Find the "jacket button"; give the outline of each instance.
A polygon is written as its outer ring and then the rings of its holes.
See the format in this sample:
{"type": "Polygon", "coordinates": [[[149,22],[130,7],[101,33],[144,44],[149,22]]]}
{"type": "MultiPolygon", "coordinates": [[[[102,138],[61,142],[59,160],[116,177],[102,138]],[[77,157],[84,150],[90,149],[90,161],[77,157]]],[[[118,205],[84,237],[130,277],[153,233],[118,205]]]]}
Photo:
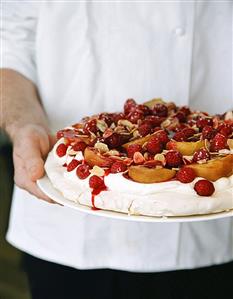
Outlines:
{"type": "Polygon", "coordinates": [[[175,34],[178,36],[183,36],[185,34],[185,30],[183,28],[179,27],[178,26],[175,30],[175,34]]]}

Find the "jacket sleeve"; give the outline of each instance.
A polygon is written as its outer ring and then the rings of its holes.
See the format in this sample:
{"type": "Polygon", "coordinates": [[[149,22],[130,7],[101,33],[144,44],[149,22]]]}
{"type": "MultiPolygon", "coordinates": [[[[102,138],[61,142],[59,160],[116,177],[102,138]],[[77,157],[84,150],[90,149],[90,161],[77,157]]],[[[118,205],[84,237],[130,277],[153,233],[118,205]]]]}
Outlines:
{"type": "Polygon", "coordinates": [[[2,2],[2,21],[0,25],[0,34],[2,55],[1,64],[1,68],[8,68],[17,71],[32,81],[36,84],[36,72],[35,49],[37,18],[39,8],[38,4],[29,2],[25,3],[21,0],[13,2],[2,2]]]}

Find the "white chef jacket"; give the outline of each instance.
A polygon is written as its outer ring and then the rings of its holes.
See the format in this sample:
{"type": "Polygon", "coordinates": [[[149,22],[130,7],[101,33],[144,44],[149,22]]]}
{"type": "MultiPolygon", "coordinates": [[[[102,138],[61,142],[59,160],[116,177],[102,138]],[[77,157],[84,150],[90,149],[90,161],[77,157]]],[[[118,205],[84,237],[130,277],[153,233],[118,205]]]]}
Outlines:
{"type": "MultiPolygon", "coordinates": [[[[33,81],[37,86],[45,109],[54,131],[78,121],[84,116],[103,111],[116,111],[121,109],[126,98],[134,98],[141,103],[154,97],[161,97],[168,101],[173,101],[180,105],[187,105],[214,113],[221,113],[233,107],[232,96],[232,2],[158,2],[101,1],[63,2],[43,1],[35,3],[3,3],[3,55],[2,66],[14,69],[33,81]]],[[[49,204],[34,197],[27,192],[16,187],[15,189],[7,238],[10,243],[36,257],[81,269],[108,268],[142,272],[149,272],[193,268],[233,261],[233,239],[232,218],[196,223],[136,223],[119,220],[106,219],[89,215],[64,207],[49,204]]]]}

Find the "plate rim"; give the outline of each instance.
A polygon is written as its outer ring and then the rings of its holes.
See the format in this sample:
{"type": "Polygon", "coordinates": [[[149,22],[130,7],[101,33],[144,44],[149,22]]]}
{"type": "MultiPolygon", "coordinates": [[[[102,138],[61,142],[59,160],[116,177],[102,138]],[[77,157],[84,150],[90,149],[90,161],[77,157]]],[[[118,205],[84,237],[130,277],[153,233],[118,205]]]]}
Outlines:
{"type": "Polygon", "coordinates": [[[233,217],[233,209],[226,211],[216,213],[199,215],[181,216],[152,216],[136,215],[132,215],[115,211],[104,210],[102,209],[98,210],[94,210],[89,207],[67,199],[62,195],[62,193],[53,186],[47,174],[46,174],[41,178],[36,181],[39,188],[48,196],[56,202],[66,207],[95,216],[108,218],[116,220],[121,220],[138,222],[157,223],[174,223],[207,221],[226,218],[229,217],[233,217]]]}

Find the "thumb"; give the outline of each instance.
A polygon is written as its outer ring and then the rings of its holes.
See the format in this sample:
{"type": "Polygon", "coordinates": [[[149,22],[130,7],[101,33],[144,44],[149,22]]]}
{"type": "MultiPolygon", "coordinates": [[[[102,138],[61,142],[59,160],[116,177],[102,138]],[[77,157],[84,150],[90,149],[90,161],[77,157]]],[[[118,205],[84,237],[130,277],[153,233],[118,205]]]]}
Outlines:
{"type": "Polygon", "coordinates": [[[25,167],[28,175],[31,180],[35,181],[40,178],[44,175],[44,162],[43,157],[47,152],[49,149],[49,143],[47,138],[32,138],[28,140],[27,141],[27,146],[26,146],[23,154],[22,155],[24,159],[25,163],[25,167]]]}

